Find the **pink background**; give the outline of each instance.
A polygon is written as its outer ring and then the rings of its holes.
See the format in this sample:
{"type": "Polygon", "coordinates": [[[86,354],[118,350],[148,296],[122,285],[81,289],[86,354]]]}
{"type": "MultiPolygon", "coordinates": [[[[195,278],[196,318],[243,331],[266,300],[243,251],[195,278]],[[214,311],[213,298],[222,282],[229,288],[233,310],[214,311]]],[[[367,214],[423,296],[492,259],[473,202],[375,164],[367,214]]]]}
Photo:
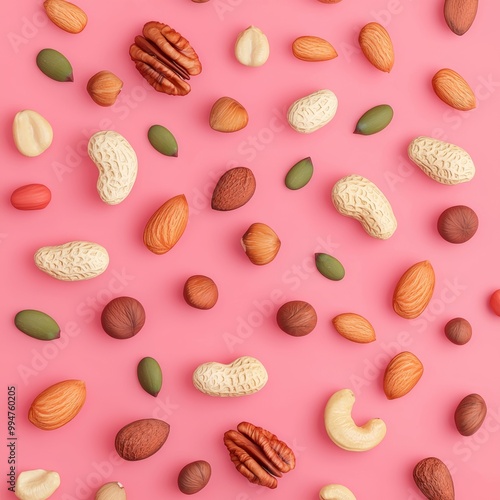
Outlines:
{"type": "MultiPolygon", "coordinates": [[[[212,463],[212,481],[196,498],[233,500],[317,498],[320,487],[331,482],[347,485],[359,499],[422,499],[412,480],[412,468],[422,457],[437,456],[449,465],[459,498],[497,499],[499,490],[500,408],[499,319],[488,308],[488,297],[500,284],[498,262],[498,187],[500,180],[497,155],[500,72],[497,53],[499,6],[484,2],[469,33],[459,38],[445,26],[441,3],[406,0],[345,1],[333,6],[316,1],[214,0],[200,5],[187,0],[77,2],[89,15],[88,27],[79,35],[69,35],[48,22],[39,1],[9,2],[9,14],[0,18],[3,43],[2,114],[1,260],[3,277],[1,434],[6,434],[7,385],[17,386],[18,471],[35,468],[56,469],[63,480],[54,500],[91,499],[100,484],[112,480],[124,482],[129,499],[183,498],[176,485],[178,471],[187,463],[202,458],[212,463]],[[149,20],[165,21],[188,38],[199,54],[204,69],[187,97],[175,98],[154,92],[136,71],[128,55],[128,47],[149,20]],[[244,419],[269,429],[290,445],[297,454],[297,469],[284,476],[275,491],[251,485],[233,468],[221,436],[244,419]],[[119,206],[103,205],[96,192],[97,170],[85,153],[88,137],[99,129],[115,129],[129,140],[139,156],[139,174],[131,195],[119,206]],[[352,172],[369,177],[391,201],[400,227],[389,241],[372,240],[355,221],[339,216],[330,200],[330,189],[339,178],[352,172]],[[343,452],[330,441],[323,426],[323,409],[329,396],[341,388],[353,388],[357,398],[353,416],[359,424],[374,416],[385,419],[389,431],[382,444],[368,453],[343,452]],[[191,373],[203,361],[229,362],[244,354],[259,357],[269,372],[269,383],[260,393],[237,399],[211,398],[193,389],[191,373]],[[108,271],[94,280],[72,283],[56,281],[38,270],[31,259],[39,247],[79,239],[95,241],[106,247],[111,257],[108,271]],[[450,187],[431,181],[406,158],[406,146],[417,135],[430,135],[463,146],[473,157],[478,172],[471,183],[450,187]],[[67,427],[43,433],[27,421],[27,410],[36,395],[53,383],[73,377],[87,382],[88,399],[80,414],[67,427]],[[178,245],[166,255],[156,257],[142,245],[142,232],[147,219],[165,200],[184,192],[192,209],[187,230],[178,245]],[[435,294],[426,312],[414,322],[401,319],[392,312],[391,299],[396,281],[411,264],[429,258],[437,275],[435,294]],[[116,458],[114,434],[131,420],[158,417],[171,423],[171,435],[162,450],[144,462],[128,463],[116,458]],[[299,135],[286,124],[285,111],[295,99],[325,87],[338,95],[339,110],[331,124],[310,135],[299,135]],[[234,165],[244,165],[254,170],[258,189],[249,204],[234,212],[220,213],[210,210],[211,191],[221,173],[234,165]],[[113,296],[128,295],[140,300],[148,313],[145,328],[133,339],[117,342],[102,331],[99,318],[102,308],[113,296]],[[38,158],[25,158],[16,151],[11,135],[12,118],[21,109],[35,109],[52,123],[55,137],[51,148],[38,158]],[[405,349],[417,354],[425,368],[423,377],[413,391],[400,400],[387,401],[382,389],[383,372],[390,357],[405,349]],[[364,59],[356,42],[360,27],[373,20],[386,26],[395,44],[396,62],[390,75],[377,71],[364,59]],[[465,113],[450,109],[434,95],[430,82],[433,74],[442,67],[454,68],[470,83],[478,98],[478,109],[465,113]],[[463,245],[449,245],[436,232],[436,220],[445,207],[466,203],[477,212],[481,224],[475,238],[463,245]],[[282,247],[275,261],[263,267],[252,266],[240,247],[239,239],[252,222],[267,222],[280,236],[282,247]],[[305,299],[318,310],[318,326],[310,336],[292,339],[277,327],[274,314],[283,301],[305,299]],[[262,68],[246,68],[234,60],[233,47],[237,34],[252,23],[268,35],[272,55],[262,68]],[[208,127],[208,113],[214,101],[225,94],[238,100],[249,110],[249,126],[236,134],[219,134],[208,127]],[[64,332],[58,341],[43,343],[17,332],[12,319],[19,310],[40,309],[55,318],[64,332]],[[472,438],[459,436],[452,418],[458,401],[473,391],[483,395],[490,409],[483,428],[472,438]],[[183,282],[192,274],[207,274],[219,285],[220,299],[214,310],[201,311],[190,308],[182,298],[183,282]],[[353,311],[368,317],[377,331],[377,341],[366,346],[348,342],[334,331],[330,320],[339,313],[353,311]],[[113,70],[125,83],[116,106],[102,109],[91,101],[85,90],[87,79],[102,69],[113,70]],[[293,39],[309,34],[326,38],[338,49],[338,59],[316,64],[299,61],[290,53],[293,39]],[[47,78],[35,66],[36,53],[47,46],[62,51],[74,65],[75,83],[58,83],[47,78]],[[44,211],[16,211],[8,202],[13,189],[33,181],[49,185],[54,199],[44,211]],[[366,138],[352,133],[358,118],[368,109],[384,102],[392,106],[396,115],[387,130],[366,138]],[[147,355],[156,357],[164,371],[164,387],[156,399],[143,391],[136,378],[137,361],[147,355]],[[179,143],[179,158],[163,157],[148,144],[147,129],[156,122],[172,130],[179,143]],[[310,155],[316,171],[305,189],[292,193],[282,182],[291,164],[310,155]],[[343,282],[327,281],[311,265],[315,250],[333,254],[346,266],[343,282]],[[452,345],[442,333],[447,320],[457,316],[465,317],[473,324],[473,340],[463,347],[452,345]]],[[[2,474],[7,472],[7,447],[2,447],[2,474]]],[[[3,483],[1,497],[12,498],[3,483]]]]}

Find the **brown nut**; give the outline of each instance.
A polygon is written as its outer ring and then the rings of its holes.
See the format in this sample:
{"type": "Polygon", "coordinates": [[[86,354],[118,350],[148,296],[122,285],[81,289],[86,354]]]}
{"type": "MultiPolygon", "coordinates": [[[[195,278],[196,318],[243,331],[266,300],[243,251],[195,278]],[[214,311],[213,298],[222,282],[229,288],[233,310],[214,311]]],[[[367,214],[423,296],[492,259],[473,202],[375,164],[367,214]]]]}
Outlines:
{"type": "Polygon", "coordinates": [[[477,394],[471,394],[462,399],[455,412],[454,418],[457,429],[462,436],[470,436],[477,432],[483,423],[487,413],[487,407],[483,398],[477,394]]]}
{"type": "Polygon", "coordinates": [[[110,336],[117,339],[127,339],[137,334],[143,328],[145,321],[145,311],[141,303],[135,299],[130,297],[117,297],[109,302],[102,311],[101,318],[101,324],[105,332],[110,336]]]}
{"type": "Polygon", "coordinates": [[[131,58],[135,63],[137,69],[154,89],[167,94],[184,96],[190,92],[191,88],[188,82],[191,76],[195,76],[201,73],[202,67],[198,56],[187,39],[182,36],[169,26],[159,22],[152,21],[145,24],[143,28],[143,36],[137,36],[129,51],[131,58]]]}
{"type": "Polygon", "coordinates": [[[243,236],[241,241],[244,251],[252,263],[256,265],[265,265],[271,262],[276,256],[281,246],[281,242],[275,232],[268,226],[262,223],[253,223],[243,236]]]}
{"type": "Polygon", "coordinates": [[[299,337],[307,335],[313,331],[317,323],[317,315],[315,310],[312,305],[304,301],[297,300],[284,303],[279,309],[277,313],[277,322],[279,327],[286,333],[292,336],[299,337]]]}
{"type": "Polygon", "coordinates": [[[458,244],[464,243],[473,237],[478,228],[478,218],[474,210],[466,206],[460,205],[448,208],[439,217],[437,225],[438,231],[442,238],[451,243],[458,244]]]}
{"type": "Polygon", "coordinates": [[[213,105],[210,112],[209,121],[210,127],[214,130],[221,132],[228,133],[235,132],[240,130],[247,126],[248,122],[248,114],[246,110],[239,102],[232,98],[228,97],[220,97],[213,105]]]}
{"type": "Polygon", "coordinates": [[[115,75],[109,71],[100,71],[88,80],[87,91],[94,102],[102,106],[110,106],[115,103],[123,86],[123,82],[115,75]]]}
{"type": "Polygon", "coordinates": [[[237,209],[246,204],[252,197],[256,188],[256,180],[252,170],[246,167],[234,167],[223,174],[218,181],[214,189],[212,196],[211,205],[212,209],[219,211],[228,211],[237,209]]]}
{"type": "Polygon", "coordinates": [[[467,343],[471,339],[472,333],[472,328],[470,323],[466,319],[462,318],[454,318],[448,322],[445,326],[445,334],[448,339],[453,343],[457,345],[463,345],[467,343]]]}
{"type": "Polygon", "coordinates": [[[178,476],[178,487],[181,492],[188,495],[196,493],[203,489],[209,482],[211,475],[211,467],[209,463],[203,460],[197,460],[199,461],[192,462],[183,467],[178,476]]]}
{"type": "Polygon", "coordinates": [[[186,302],[191,306],[198,309],[208,310],[215,306],[218,299],[218,288],[214,281],[209,277],[201,275],[195,275],[188,278],[184,286],[183,295],[186,302]]]}

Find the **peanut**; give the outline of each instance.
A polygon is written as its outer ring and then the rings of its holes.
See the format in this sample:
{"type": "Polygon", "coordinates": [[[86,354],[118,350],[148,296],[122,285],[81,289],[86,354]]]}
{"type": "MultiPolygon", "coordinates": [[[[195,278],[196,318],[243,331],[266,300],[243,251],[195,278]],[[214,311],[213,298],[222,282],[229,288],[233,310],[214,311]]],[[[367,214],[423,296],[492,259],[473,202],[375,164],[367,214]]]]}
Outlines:
{"type": "Polygon", "coordinates": [[[290,107],[287,115],[288,121],[291,127],[298,132],[303,133],[311,133],[324,126],[332,120],[336,113],[338,106],[338,100],[335,94],[331,90],[323,89],[295,101],[290,107]]]}

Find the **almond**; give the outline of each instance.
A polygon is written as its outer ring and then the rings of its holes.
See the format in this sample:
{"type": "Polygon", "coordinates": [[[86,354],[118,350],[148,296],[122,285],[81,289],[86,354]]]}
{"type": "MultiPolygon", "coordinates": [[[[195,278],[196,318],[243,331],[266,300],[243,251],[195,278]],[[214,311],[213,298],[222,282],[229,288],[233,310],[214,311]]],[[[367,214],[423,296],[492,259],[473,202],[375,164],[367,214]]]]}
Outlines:
{"type": "Polygon", "coordinates": [[[393,297],[393,307],[395,312],[400,316],[406,319],[413,319],[419,316],[425,309],[431,300],[435,284],[435,276],[433,268],[429,261],[422,261],[410,267],[403,275],[398,282],[395,289],[393,297]]]}
{"type": "Polygon", "coordinates": [[[256,188],[256,181],[253,172],[249,168],[243,167],[236,167],[229,170],[223,174],[217,183],[214,189],[211,202],[212,209],[220,211],[228,211],[236,209],[246,204],[252,197],[256,188]]]}
{"type": "Polygon", "coordinates": [[[146,247],[152,252],[159,255],[167,252],[172,249],[179,240],[184,232],[187,225],[189,213],[189,209],[185,195],[181,194],[174,197],[165,202],[151,217],[147,223],[143,235],[143,240],[146,247]]]}
{"type": "Polygon", "coordinates": [[[10,201],[13,207],[19,210],[39,210],[44,208],[51,202],[51,192],[49,188],[42,184],[28,184],[30,185],[25,185],[18,188],[12,193],[10,201]]]}
{"type": "Polygon", "coordinates": [[[465,111],[476,108],[476,98],[472,89],[463,77],[453,70],[446,68],[438,71],[434,76],[432,80],[432,85],[435,93],[441,100],[450,106],[458,110],[465,111]]]}
{"type": "Polygon", "coordinates": [[[363,53],[370,63],[378,69],[385,72],[390,72],[394,64],[394,51],[392,42],[388,33],[384,27],[378,23],[373,22],[364,26],[360,32],[358,41],[363,53]]]}
{"type": "Polygon", "coordinates": [[[370,322],[360,315],[353,313],[344,313],[334,317],[332,321],[333,325],[339,334],[348,340],[358,343],[369,343],[376,340],[376,335],[373,327],[370,322]]]}
{"type": "Polygon", "coordinates": [[[417,486],[426,498],[430,500],[454,500],[455,498],[453,481],[450,473],[447,467],[440,459],[434,457],[430,457],[422,460],[414,467],[413,476],[415,482],[417,486]]]}
{"type": "Polygon", "coordinates": [[[457,429],[462,436],[470,436],[477,432],[483,423],[487,413],[487,407],[483,398],[477,394],[470,394],[461,400],[455,412],[454,418],[457,429]]]}
{"type": "Polygon", "coordinates": [[[467,32],[473,23],[478,9],[478,0],[445,0],[444,9],[444,16],[447,24],[454,33],[460,36],[467,32]]]}
{"type": "Polygon", "coordinates": [[[301,60],[311,62],[330,60],[336,58],[338,54],[332,45],[327,40],[314,36],[301,36],[294,41],[292,45],[292,50],[295,57],[301,60]]]}
{"type": "Polygon", "coordinates": [[[64,0],[46,0],[43,5],[49,19],[58,27],[69,33],[76,34],[81,32],[86,27],[87,21],[87,15],[81,8],[71,3],[64,0]]]}
{"type": "Polygon", "coordinates": [[[232,98],[228,97],[222,97],[215,102],[211,109],[209,119],[209,124],[212,129],[220,132],[229,133],[239,131],[248,125],[248,114],[246,110],[239,102],[232,98]]]}
{"type": "Polygon", "coordinates": [[[63,426],[73,419],[80,411],[86,399],[86,391],[85,382],[78,380],[67,380],[55,384],[49,387],[37,396],[31,405],[28,415],[28,419],[37,427],[43,430],[53,430],[63,426]]]}
{"type": "Polygon", "coordinates": [[[150,418],[135,421],[123,427],[117,434],[115,440],[115,447],[118,454],[121,458],[130,461],[136,461],[145,459],[156,453],[161,448],[168,438],[170,430],[170,425],[162,420],[150,418]]]}
{"type": "Polygon", "coordinates": [[[391,400],[402,397],[413,389],[420,379],[423,373],[423,366],[419,359],[413,354],[409,352],[402,352],[394,357],[389,363],[384,374],[384,391],[388,399],[391,400]]]}

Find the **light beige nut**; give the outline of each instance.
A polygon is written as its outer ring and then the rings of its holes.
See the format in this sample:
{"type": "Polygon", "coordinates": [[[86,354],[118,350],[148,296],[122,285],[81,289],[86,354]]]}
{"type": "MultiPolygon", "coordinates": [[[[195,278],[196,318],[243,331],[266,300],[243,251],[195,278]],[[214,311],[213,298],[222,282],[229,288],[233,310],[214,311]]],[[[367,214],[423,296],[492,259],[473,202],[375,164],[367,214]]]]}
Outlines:
{"type": "Polygon", "coordinates": [[[216,362],[207,362],[197,367],[193,374],[193,384],[199,391],[211,396],[228,397],[235,397],[249,395],[259,391],[264,387],[268,379],[267,371],[261,362],[255,358],[248,356],[243,356],[228,364],[224,364],[216,362]]]}
{"type": "Polygon", "coordinates": [[[97,189],[100,197],[106,204],[113,205],[121,203],[130,193],[137,177],[138,167],[138,163],[136,154],[134,150],[127,140],[121,135],[114,131],[101,131],[94,134],[90,139],[88,145],[88,153],[90,157],[99,170],[99,176],[97,184],[97,189]]]}
{"type": "Polygon", "coordinates": [[[327,403],[324,413],[324,420],[326,429],[330,438],[336,445],[345,450],[352,451],[368,451],[381,443],[385,436],[386,432],[386,426],[384,421],[378,418],[371,419],[362,426],[358,427],[352,418],[351,413],[355,401],[355,397],[352,391],[348,389],[343,389],[333,394],[327,403]]]}
{"type": "Polygon", "coordinates": [[[378,187],[372,182],[366,178],[358,175],[350,175],[341,179],[334,185],[331,196],[334,205],[338,212],[345,216],[353,218],[361,223],[364,230],[372,237],[385,240],[391,237],[397,229],[397,221],[395,217],[391,206],[388,200],[378,187]]]}
{"type": "Polygon", "coordinates": [[[35,253],[34,258],[36,266],[42,271],[59,280],[66,281],[75,281],[91,279],[103,273],[109,265],[109,255],[105,248],[98,244],[93,242],[76,240],[64,244],[53,246],[46,246],[41,248],[35,253]]]}
{"type": "Polygon", "coordinates": [[[321,128],[330,122],[334,117],[337,111],[338,105],[338,100],[335,94],[331,90],[323,89],[306,96],[295,101],[288,110],[287,116],[288,122],[293,129],[301,133],[311,133],[321,128]]]}
{"type": "Polygon", "coordinates": [[[41,469],[37,469],[35,470],[29,470],[20,473],[16,480],[15,487],[15,496],[21,500],[45,500],[51,497],[53,493],[57,490],[60,485],[60,477],[58,473],[54,471],[49,471],[41,469]]]}
{"type": "Polygon", "coordinates": [[[416,137],[409,145],[408,150],[408,157],[428,176],[432,179],[443,184],[451,185],[468,182],[475,176],[475,167],[471,157],[466,151],[458,146],[436,139],[424,136],[416,137]]]}
{"type": "Polygon", "coordinates": [[[52,127],[48,121],[36,111],[30,110],[24,110],[16,113],[13,123],[13,136],[16,147],[21,154],[28,157],[34,157],[42,154],[51,145],[53,138],[53,132],[52,127]]]}
{"type": "Polygon", "coordinates": [[[242,64],[246,66],[255,67],[261,66],[268,60],[270,51],[269,43],[266,35],[258,28],[254,26],[250,26],[238,35],[235,45],[235,55],[237,60],[242,64]]]}
{"type": "Polygon", "coordinates": [[[126,500],[126,494],[124,486],[119,482],[108,482],[100,487],[95,496],[95,500],[126,500]]]}
{"type": "Polygon", "coordinates": [[[356,500],[356,498],[350,489],[342,485],[338,484],[331,484],[323,487],[320,491],[319,496],[320,500],[356,500]]]}

